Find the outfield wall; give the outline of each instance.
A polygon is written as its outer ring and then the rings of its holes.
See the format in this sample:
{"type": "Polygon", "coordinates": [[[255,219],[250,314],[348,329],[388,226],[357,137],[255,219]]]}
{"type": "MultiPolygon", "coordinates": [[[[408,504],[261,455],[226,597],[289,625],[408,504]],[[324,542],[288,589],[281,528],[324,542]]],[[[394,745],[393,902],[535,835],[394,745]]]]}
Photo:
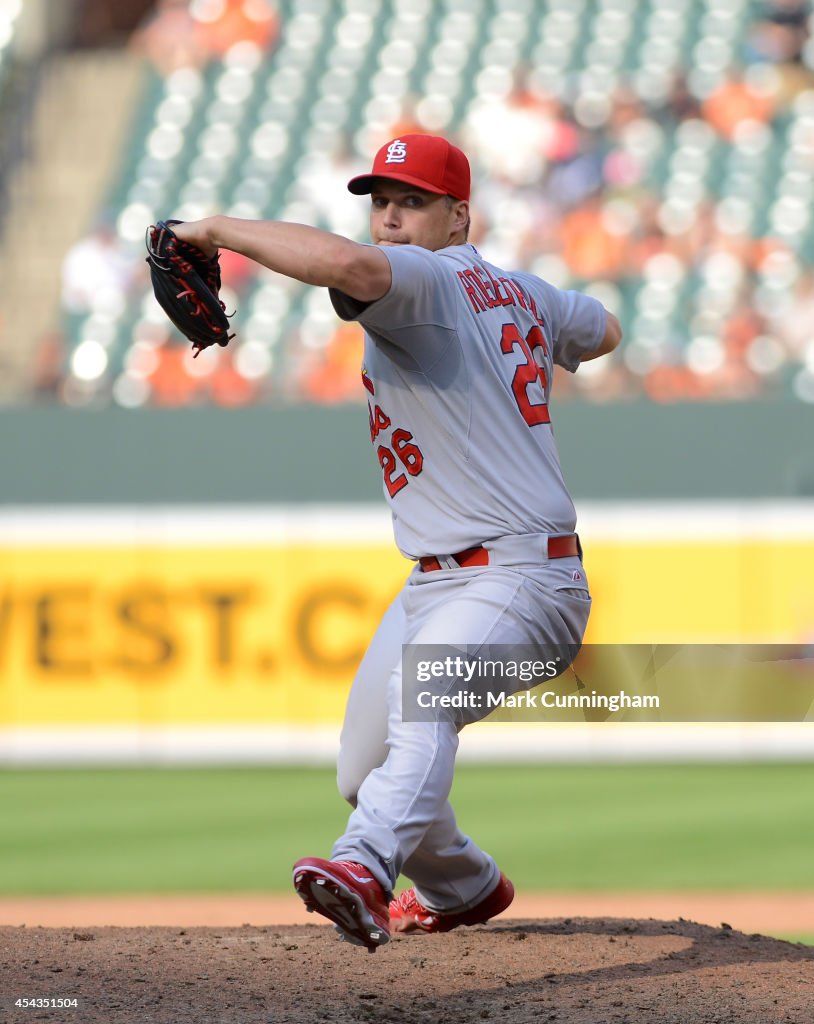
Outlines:
{"type": "MultiPolygon", "coordinates": [[[[393,548],[388,513],[381,507],[315,506],[77,509],[60,511],[17,507],[0,512],[0,760],[11,761],[124,754],[140,759],[200,758],[281,760],[333,754],[346,696],[356,665],[380,617],[411,567],[393,548]]],[[[814,502],[718,504],[581,504],[579,527],[586,551],[585,563],[594,599],[588,643],[805,643],[814,635],[814,502]]],[[[572,733],[566,745],[552,738],[541,744],[539,727],[519,726],[522,740],[499,743],[492,726],[480,726],[473,751],[503,745],[503,754],[552,757],[565,750],[634,756],[639,749],[745,752],[744,742],[767,754],[809,751],[809,725],[782,743],[777,727],[759,741],[755,729],[708,732],[689,729],[689,739],[655,742],[652,724],[613,735],[610,721],[605,734],[572,733]]]]}
{"type": "MultiPolygon", "coordinates": [[[[362,504],[381,501],[382,475],[370,446],[367,410],[363,403],[337,406],[271,405],[232,409],[206,407],[175,409],[71,409],[52,407],[0,408],[0,502],[9,505],[135,504],[156,506],[177,503],[221,504],[331,502],[362,504]]],[[[567,483],[577,501],[685,500],[767,500],[814,497],[814,448],[811,444],[813,413],[810,404],[785,400],[664,405],[643,401],[601,403],[572,400],[559,404],[555,393],[551,406],[553,427],[567,483]]]]}

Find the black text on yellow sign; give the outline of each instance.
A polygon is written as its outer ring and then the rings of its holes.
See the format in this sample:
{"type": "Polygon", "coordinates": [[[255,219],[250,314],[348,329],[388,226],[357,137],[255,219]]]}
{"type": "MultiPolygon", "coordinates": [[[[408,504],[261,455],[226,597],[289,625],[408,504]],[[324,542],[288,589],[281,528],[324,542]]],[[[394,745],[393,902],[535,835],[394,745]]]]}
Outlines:
{"type": "Polygon", "coordinates": [[[255,628],[275,599],[254,584],[237,582],[176,590],[156,584],[135,583],[121,590],[107,591],[90,583],[45,586],[41,591],[27,592],[8,587],[0,594],[0,669],[6,665],[12,646],[21,643],[28,648],[28,667],[48,676],[89,676],[102,669],[140,676],[173,672],[184,659],[202,660],[211,671],[252,670],[264,675],[275,675],[284,660],[295,658],[315,671],[344,675],[358,664],[370,635],[364,631],[367,620],[375,624],[383,609],[362,587],[344,581],[311,586],[298,595],[286,610],[288,621],[284,651],[244,643],[250,620],[255,628]],[[92,623],[102,624],[106,640],[99,643],[92,623]],[[201,634],[193,649],[185,638],[190,630],[201,634]]]}
{"type": "Polygon", "coordinates": [[[148,721],[152,723],[337,721],[355,671],[385,608],[402,585],[410,566],[391,548],[357,550],[353,548],[268,548],[222,549],[59,549],[0,552],[5,573],[0,589],[0,724],[148,721]]]}

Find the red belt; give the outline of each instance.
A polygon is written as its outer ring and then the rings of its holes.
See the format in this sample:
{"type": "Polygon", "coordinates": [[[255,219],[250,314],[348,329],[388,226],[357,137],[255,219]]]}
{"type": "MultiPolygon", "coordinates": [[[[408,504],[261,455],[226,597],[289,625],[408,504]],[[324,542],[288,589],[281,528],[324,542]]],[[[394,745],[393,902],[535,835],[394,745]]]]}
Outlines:
{"type": "MultiPolygon", "coordinates": [[[[549,537],[547,542],[548,558],[553,559],[580,555],[579,539],[576,533],[571,535],[549,537]]],[[[465,568],[489,565],[489,557],[488,550],[480,545],[451,555],[451,558],[457,563],[459,568],[465,568]]],[[[436,556],[424,556],[418,560],[424,573],[444,569],[436,556]]]]}

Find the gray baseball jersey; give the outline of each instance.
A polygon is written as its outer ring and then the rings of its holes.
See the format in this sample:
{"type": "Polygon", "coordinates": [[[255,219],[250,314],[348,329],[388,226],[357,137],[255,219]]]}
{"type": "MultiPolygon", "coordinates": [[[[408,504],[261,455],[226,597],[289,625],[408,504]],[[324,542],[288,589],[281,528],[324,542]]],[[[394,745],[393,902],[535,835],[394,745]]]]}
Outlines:
{"type": "Polygon", "coordinates": [[[574,372],[582,358],[596,349],[605,335],[606,317],[602,303],[576,292],[562,291],[530,273],[504,271],[487,263],[470,243],[433,252],[413,245],[381,247],[391,264],[392,285],[385,297],[366,305],[332,289],[330,298],[340,318],[359,321],[365,329],[363,381],[368,392],[371,438],[383,473],[384,491],[392,509],[396,544],[407,558],[453,553],[505,535],[573,533],[576,514],[564,482],[549,417],[548,403],[554,363],[574,372]]]}

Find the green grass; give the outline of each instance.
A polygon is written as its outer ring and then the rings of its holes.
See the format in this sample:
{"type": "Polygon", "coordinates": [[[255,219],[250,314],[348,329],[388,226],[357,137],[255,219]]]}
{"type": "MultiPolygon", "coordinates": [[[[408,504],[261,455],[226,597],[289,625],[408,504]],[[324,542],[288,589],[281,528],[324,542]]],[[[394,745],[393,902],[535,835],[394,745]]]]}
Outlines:
{"type": "Polygon", "coordinates": [[[773,932],[774,937],[782,939],[789,942],[800,943],[805,945],[814,946],[814,934],[809,933],[805,934],[795,933],[787,933],[781,932],[775,933],[773,932]]]}
{"type": "Polygon", "coordinates": [[[478,767],[460,780],[461,799],[456,801],[464,827],[467,819],[477,820],[477,841],[496,855],[506,871],[523,888],[600,890],[605,889],[809,889],[812,883],[811,862],[814,844],[814,764],[727,764],[719,765],[662,765],[542,766],[502,771],[478,767]]]}
{"type": "MultiPolygon", "coordinates": [[[[459,766],[452,798],[462,827],[496,858],[521,889],[640,889],[810,889],[814,837],[814,764],[661,765],[459,766]]],[[[348,810],[336,792],[332,769],[260,769],[0,770],[0,895],[288,890],[291,862],[302,855],[327,855],[334,837],[342,831],[348,810]]]]}

